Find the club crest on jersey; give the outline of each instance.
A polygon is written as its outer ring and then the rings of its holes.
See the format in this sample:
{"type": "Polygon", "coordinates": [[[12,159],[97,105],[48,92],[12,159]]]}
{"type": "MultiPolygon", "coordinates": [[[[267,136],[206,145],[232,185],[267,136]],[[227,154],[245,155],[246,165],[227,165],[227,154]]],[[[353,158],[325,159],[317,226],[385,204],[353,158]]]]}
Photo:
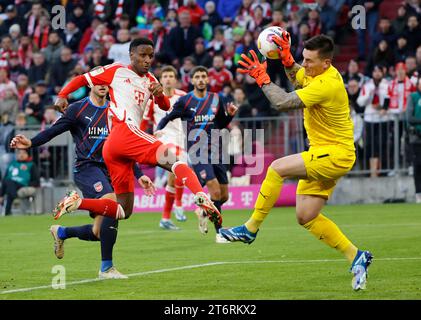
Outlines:
{"type": "Polygon", "coordinates": [[[103,189],[103,185],[101,181],[97,182],[93,185],[96,192],[101,192],[103,189]]]}
{"type": "Polygon", "coordinates": [[[202,179],[206,179],[207,175],[206,170],[202,170],[201,172],[200,170],[200,175],[202,179]]]}

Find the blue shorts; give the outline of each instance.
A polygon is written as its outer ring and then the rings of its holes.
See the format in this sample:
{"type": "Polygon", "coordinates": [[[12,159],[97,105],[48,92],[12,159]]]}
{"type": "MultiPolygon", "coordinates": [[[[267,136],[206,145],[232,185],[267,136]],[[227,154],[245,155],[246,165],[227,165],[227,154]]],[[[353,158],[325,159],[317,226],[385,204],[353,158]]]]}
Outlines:
{"type": "Polygon", "coordinates": [[[106,166],[96,163],[86,163],[79,166],[74,169],[74,180],[77,186],[81,191],[84,198],[88,198],[95,199],[100,198],[106,194],[110,193],[114,193],[106,166]]]}
{"type": "Polygon", "coordinates": [[[206,182],[216,178],[218,180],[219,184],[228,184],[227,169],[225,165],[223,164],[199,164],[201,163],[192,166],[198,178],[202,185],[203,187],[206,183],[206,182]]]}

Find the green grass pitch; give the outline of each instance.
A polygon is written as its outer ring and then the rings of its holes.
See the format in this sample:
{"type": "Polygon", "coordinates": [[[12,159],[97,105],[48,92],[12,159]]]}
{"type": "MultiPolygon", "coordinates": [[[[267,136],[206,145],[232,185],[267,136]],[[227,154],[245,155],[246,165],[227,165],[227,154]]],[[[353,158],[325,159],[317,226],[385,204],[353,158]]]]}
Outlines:
{"type": "MultiPolygon", "coordinates": [[[[273,210],[265,221],[255,242],[251,246],[240,243],[216,245],[213,228],[206,237],[198,232],[196,218],[189,212],[187,222],[178,224],[183,230],[170,232],[158,229],[160,214],[141,214],[132,216],[129,220],[120,222],[118,240],[115,248],[114,261],[119,271],[132,276],[127,280],[96,281],[100,258],[99,244],[72,239],[65,241],[65,257],[61,260],[55,258],[52,248],[52,238],[48,230],[54,222],[50,216],[20,216],[0,219],[0,299],[232,299],[236,300],[247,299],[421,299],[421,206],[413,204],[385,204],[375,205],[327,206],[323,213],[334,220],[351,240],[359,247],[371,250],[375,258],[370,270],[367,291],[353,292],[350,285],[351,277],[348,264],[341,254],[323,244],[295,222],[294,208],[278,208],[273,210]],[[55,290],[49,287],[54,276],[51,271],[54,265],[64,265],[66,273],[67,289],[55,290]]],[[[226,226],[242,224],[249,216],[251,211],[225,211],[224,220],[226,226]]],[[[65,216],[58,222],[68,226],[90,223],[91,219],[86,215],[79,214],[65,216]]]]}

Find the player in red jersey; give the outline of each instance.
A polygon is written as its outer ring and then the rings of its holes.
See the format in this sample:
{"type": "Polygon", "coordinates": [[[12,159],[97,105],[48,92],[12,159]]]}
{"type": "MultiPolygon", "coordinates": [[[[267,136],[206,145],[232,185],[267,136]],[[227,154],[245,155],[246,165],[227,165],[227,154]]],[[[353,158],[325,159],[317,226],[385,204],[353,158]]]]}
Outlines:
{"type": "MultiPolygon", "coordinates": [[[[141,124],[141,131],[147,131],[151,126],[154,134],[157,139],[166,144],[171,144],[176,155],[186,149],[185,144],[185,138],[182,123],[180,119],[176,119],[168,123],[164,130],[156,132],[157,124],[168,114],[152,101],[145,110],[141,124]]],[[[173,173],[169,173],[167,179],[164,209],[162,214],[162,218],[160,222],[160,227],[167,230],[176,230],[180,229],[171,221],[171,212],[174,204],[174,212],[177,221],[183,222],[187,220],[182,208],[182,198],[184,187],[182,180],[175,177],[173,173]]],[[[160,78],[165,95],[169,98],[171,107],[168,112],[172,111],[173,106],[181,96],[185,96],[186,92],[176,89],[178,72],[173,66],[166,66],[161,69],[160,78]]]]}
{"type": "Polygon", "coordinates": [[[73,78],[59,93],[56,105],[62,109],[66,108],[68,103],[66,97],[72,92],[85,85],[106,85],[110,87],[110,105],[108,114],[110,130],[111,131],[103,147],[103,155],[117,198],[117,202],[109,199],[82,199],[74,192],[62,200],[56,208],[55,219],[65,214],[80,209],[89,210],[99,215],[109,216],[118,219],[126,219],[132,214],[134,198],[133,163],[137,162],[142,164],[157,165],[175,174],[195,195],[195,203],[207,213],[211,221],[222,221],[222,217],[213,203],[204,192],[193,170],[174,153],[169,146],[164,144],[151,135],[140,130],[140,125],[145,107],[151,99],[163,110],[169,110],[171,101],[163,94],[163,89],[161,85],[149,70],[154,56],[154,43],[146,38],[139,38],[132,41],[130,45],[130,54],[131,64],[127,66],[119,63],[114,63],[73,78]]]}

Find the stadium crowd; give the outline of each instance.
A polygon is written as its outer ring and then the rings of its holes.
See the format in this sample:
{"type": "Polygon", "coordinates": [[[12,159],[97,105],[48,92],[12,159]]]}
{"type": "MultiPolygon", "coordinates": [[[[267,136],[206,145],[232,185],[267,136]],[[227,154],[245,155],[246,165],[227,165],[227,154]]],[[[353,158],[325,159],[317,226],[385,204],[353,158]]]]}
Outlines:
{"type": "MultiPolygon", "coordinates": [[[[51,106],[61,88],[75,76],[82,74],[97,66],[119,61],[129,63],[129,42],[144,35],[155,42],[156,56],[152,71],[158,75],[162,66],[172,63],[180,72],[180,90],[190,90],[189,72],[196,64],[209,67],[210,91],[217,92],[240,105],[239,118],[278,115],[252,78],[235,72],[241,54],[253,49],[257,52],[256,39],[261,30],[269,26],[279,26],[287,29],[291,35],[295,61],[301,61],[304,40],[322,33],[332,36],[339,45],[354,30],[350,30],[351,8],[356,5],[365,5],[367,12],[367,29],[358,31],[358,55],[350,61],[347,70],[341,70],[349,95],[351,108],[356,126],[356,141],[361,149],[365,150],[373,176],[377,176],[385,153],[380,154],[394,138],[389,133],[396,115],[399,119],[399,139],[404,135],[407,105],[418,105],[421,89],[418,80],[421,70],[421,0],[403,0],[395,19],[381,18],[379,8],[382,0],[365,1],[353,0],[213,0],[168,0],[164,1],[146,0],[60,0],[31,1],[19,0],[0,0],[0,144],[1,170],[3,174],[14,155],[8,146],[17,126],[38,125],[43,127],[56,119],[58,115],[51,106]],[[55,26],[60,22],[52,8],[62,4],[65,8],[65,29],[55,26]]],[[[268,70],[272,81],[291,90],[280,61],[270,60],[268,70]]],[[[88,95],[87,88],[81,88],[69,97],[70,103],[88,95]]],[[[421,130],[414,130],[415,137],[421,130]]]]}

